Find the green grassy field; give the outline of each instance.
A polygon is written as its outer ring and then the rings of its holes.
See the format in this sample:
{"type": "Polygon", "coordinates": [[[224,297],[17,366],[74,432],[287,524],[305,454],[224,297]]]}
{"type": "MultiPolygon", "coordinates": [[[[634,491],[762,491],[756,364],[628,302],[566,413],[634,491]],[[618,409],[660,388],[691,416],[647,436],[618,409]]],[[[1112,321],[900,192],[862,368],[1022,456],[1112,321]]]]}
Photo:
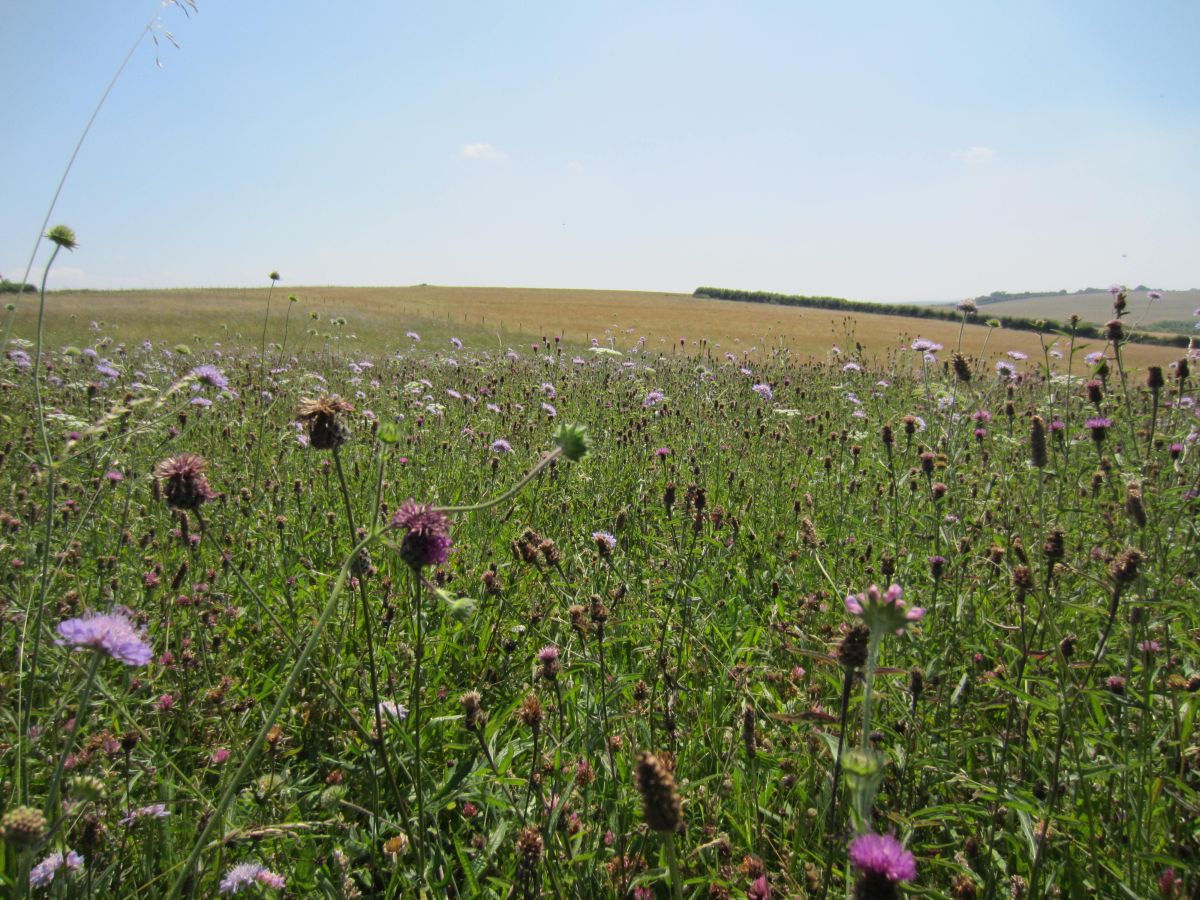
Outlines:
{"type": "MultiPolygon", "coordinates": [[[[1073,313],[1092,324],[1102,324],[1112,317],[1112,297],[1106,290],[1084,294],[1050,295],[985,303],[980,306],[981,315],[1005,315],[1036,318],[1042,317],[1066,322],[1073,313]]],[[[1127,320],[1146,326],[1161,322],[1181,322],[1190,324],[1198,320],[1192,314],[1200,305],[1200,290],[1164,291],[1161,299],[1153,301],[1147,299],[1145,292],[1130,293],[1127,320]]]]}

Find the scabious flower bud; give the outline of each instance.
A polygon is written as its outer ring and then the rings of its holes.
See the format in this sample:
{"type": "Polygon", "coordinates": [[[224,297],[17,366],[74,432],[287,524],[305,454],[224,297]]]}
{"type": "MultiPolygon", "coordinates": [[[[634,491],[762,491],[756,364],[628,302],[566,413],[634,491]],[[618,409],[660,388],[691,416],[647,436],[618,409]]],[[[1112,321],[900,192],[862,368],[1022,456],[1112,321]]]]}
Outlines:
{"type": "Polygon", "coordinates": [[[586,426],[575,424],[563,424],[558,427],[553,436],[553,442],[561,451],[563,456],[569,460],[577,462],[588,452],[591,446],[591,440],[588,434],[586,426]]]}
{"type": "Polygon", "coordinates": [[[46,818],[40,810],[25,806],[17,806],[6,812],[0,822],[0,834],[6,842],[18,849],[32,848],[42,839],[47,823],[46,818]]]}
{"type": "Polygon", "coordinates": [[[46,238],[60,247],[70,250],[74,250],[77,246],[77,242],[75,233],[70,227],[63,225],[56,225],[49,230],[45,236],[46,238]]]}

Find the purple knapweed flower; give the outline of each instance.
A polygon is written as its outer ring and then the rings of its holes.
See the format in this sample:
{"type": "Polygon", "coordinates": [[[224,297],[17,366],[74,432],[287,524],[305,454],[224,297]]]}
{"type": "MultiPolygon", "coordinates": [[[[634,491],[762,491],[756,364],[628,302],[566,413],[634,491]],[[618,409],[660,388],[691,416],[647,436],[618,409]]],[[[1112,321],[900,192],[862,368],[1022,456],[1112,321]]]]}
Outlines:
{"type": "Polygon", "coordinates": [[[399,551],[401,559],[417,570],[422,567],[440,565],[445,562],[452,544],[449,534],[449,522],[445,515],[430,505],[418,504],[411,498],[401,505],[391,520],[391,527],[405,529],[405,534],[401,541],[399,551]]]}
{"type": "Polygon", "coordinates": [[[112,658],[131,666],[142,666],[148,664],[153,656],[151,648],[145,639],[145,630],[136,628],[132,621],[128,610],[117,606],[112,612],[105,614],[88,611],[81,617],[64,620],[57,627],[60,645],[70,644],[79,649],[90,649],[106,653],[112,658]]]}
{"type": "Polygon", "coordinates": [[[606,531],[597,531],[592,533],[592,537],[601,556],[606,557],[610,556],[617,546],[617,540],[612,534],[606,531]]]}
{"type": "Polygon", "coordinates": [[[893,584],[885,592],[881,592],[878,586],[872,584],[865,593],[845,597],[845,605],[848,611],[862,618],[872,631],[890,631],[899,635],[903,634],[908,624],[919,620],[925,616],[925,609],[918,607],[908,607],[906,602],[902,599],[903,589],[897,584],[893,584]]]}
{"type": "MultiPolygon", "coordinates": [[[[917,873],[915,857],[893,836],[866,832],[856,837],[849,847],[849,856],[852,863],[861,872],[869,887],[873,884],[881,889],[903,882],[915,880],[917,873]]],[[[883,891],[874,892],[860,891],[860,896],[887,896],[883,891]]]]}

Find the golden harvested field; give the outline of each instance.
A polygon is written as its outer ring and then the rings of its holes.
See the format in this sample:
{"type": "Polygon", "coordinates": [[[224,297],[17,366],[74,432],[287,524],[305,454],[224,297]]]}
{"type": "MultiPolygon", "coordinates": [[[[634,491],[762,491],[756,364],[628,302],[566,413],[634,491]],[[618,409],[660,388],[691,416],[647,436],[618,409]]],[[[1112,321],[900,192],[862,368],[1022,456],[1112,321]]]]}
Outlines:
{"type": "MultiPolygon", "coordinates": [[[[681,337],[688,353],[702,352],[702,339],[714,356],[728,352],[758,354],[782,346],[797,355],[826,359],[833,345],[852,355],[857,341],[864,357],[883,360],[921,336],[953,348],[958,343],[959,327],[949,322],[867,314],[852,316],[840,312],[693,298],[689,294],[561,289],[418,287],[277,287],[272,298],[268,341],[282,342],[287,317],[288,348],[313,350],[328,346],[377,352],[410,346],[406,331],[420,332],[424,345],[445,346],[453,335],[475,348],[519,346],[542,336],[560,335],[569,346],[584,346],[594,338],[623,350],[645,337],[647,349],[680,352],[681,337]],[[337,316],[346,320],[344,325],[333,324],[337,316]]],[[[257,347],[261,337],[267,288],[60,292],[47,295],[47,330],[52,342],[83,344],[88,340],[90,322],[104,322],[103,332],[128,343],[144,340],[257,347]]],[[[989,357],[1016,349],[1038,359],[1042,353],[1035,333],[995,330],[986,346],[989,357]]],[[[1132,366],[1170,362],[1184,353],[1181,349],[1130,345],[1126,355],[1132,366]]],[[[14,335],[31,339],[35,326],[36,296],[26,295],[16,317],[14,335]]],[[[963,347],[972,355],[982,350],[989,329],[971,324],[963,330],[963,347]]],[[[1078,345],[1098,350],[1102,342],[1093,339],[1078,345]]]]}

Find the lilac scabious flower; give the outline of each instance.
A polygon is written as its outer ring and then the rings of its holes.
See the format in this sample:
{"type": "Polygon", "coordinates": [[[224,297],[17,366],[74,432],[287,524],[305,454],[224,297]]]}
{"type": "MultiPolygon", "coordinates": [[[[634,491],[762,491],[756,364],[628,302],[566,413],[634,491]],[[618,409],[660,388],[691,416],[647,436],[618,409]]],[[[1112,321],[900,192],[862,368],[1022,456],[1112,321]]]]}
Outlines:
{"type": "Polygon", "coordinates": [[[121,373],[106,362],[103,362],[96,366],[96,373],[103,377],[110,379],[118,379],[121,373]]]}
{"type": "Polygon", "coordinates": [[[430,505],[418,504],[411,498],[402,504],[393,516],[391,523],[392,527],[405,529],[405,534],[401,541],[399,551],[401,559],[416,569],[427,566],[436,566],[445,563],[452,544],[449,534],[449,523],[445,515],[430,505]]]}
{"type": "Polygon", "coordinates": [[[57,627],[60,645],[70,644],[79,649],[90,649],[106,653],[112,658],[131,666],[143,666],[149,663],[153,656],[152,649],[145,639],[145,630],[135,627],[126,608],[116,607],[112,612],[105,614],[88,611],[81,617],[64,620],[57,627]]]}
{"type": "Polygon", "coordinates": [[[909,623],[918,621],[924,617],[925,609],[918,607],[908,607],[906,602],[902,599],[903,589],[897,584],[893,584],[884,593],[875,585],[871,585],[865,593],[845,597],[845,605],[848,611],[862,618],[872,631],[892,631],[901,636],[909,623]]]}
{"type": "Polygon", "coordinates": [[[69,872],[77,871],[83,868],[84,862],[83,857],[73,850],[68,850],[66,854],[61,851],[52,852],[30,870],[29,883],[31,887],[41,887],[49,885],[55,878],[59,870],[65,865],[69,872]]]}
{"type": "Polygon", "coordinates": [[[121,818],[119,824],[124,825],[129,825],[143,818],[166,818],[169,814],[165,803],[157,803],[131,810],[127,815],[121,818]]]}
{"type": "Polygon", "coordinates": [[[461,350],[463,347],[463,342],[459,338],[455,337],[451,337],[450,342],[455,348],[461,350]]]}
{"type": "Polygon", "coordinates": [[[1024,352],[1013,350],[1009,350],[1006,355],[1016,361],[1023,361],[1028,359],[1028,355],[1024,352]]]}
{"type": "Polygon", "coordinates": [[[771,387],[765,383],[757,383],[752,386],[752,390],[760,396],[764,400],[769,401],[773,399],[773,395],[771,387]]]}
{"type": "Polygon", "coordinates": [[[1086,354],[1084,358],[1086,364],[1093,366],[1099,363],[1104,357],[1104,353],[1101,351],[1096,351],[1091,353],[1086,354]]]}
{"type": "Polygon", "coordinates": [[[643,408],[648,408],[652,407],[665,399],[665,395],[662,391],[656,390],[652,390],[645,397],[642,404],[643,408]]]}
{"type": "Polygon", "coordinates": [[[546,403],[542,403],[541,407],[546,413],[549,417],[553,418],[557,416],[557,412],[555,408],[552,404],[546,403]]]}
{"type": "Polygon", "coordinates": [[[227,378],[223,375],[217,367],[209,364],[205,364],[195,367],[190,371],[190,375],[199,383],[221,390],[227,389],[229,385],[227,378]]]}
{"type": "Polygon", "coordinates": [[[493,453],[512,453],[513,451],[510,443],[506,440],[501,438],[492,442],[490,448],[493,453]]]}
{"type": "Polygon", "coordinates": [[[24,350],[18,349],[14,349],[7,352],[7,358],[19,369],[26,370],[32,367],[32,361],[28,354],[24,350]]]}
{"type": "Polygon", "coordinates": [[[421,339],[419,333],[412,331],[405,332],[407,337],[414,341],[420,341],[421,339]]]}
{"type": "Polygon", "coordinates": [[[927,339],[919,338],[913,341],[911,345],[912,350],[925,353],[933,353],[943,349],[943,345],[927,339]]]}
{"type": "Polygon", "coordinates": [[[226,872],[219,885],[219,891],[223,894],[233,894],[256,883],[272,889],[279,890],[285,886],[285,878],[267,869],[259,863],[242,863],[232,867],[226,872]]]}
{"type": "Polygon", "coordinates": [[[212,401],[204,397],[196,396],[189,401],[190,405],[205,408],[211,407],[212,401]]]}
{"type": "Polygon", "coordinates": [[[379,712],[383,718],[402,721],[406,719],[409,713],[408,708],[401,704],[387,700],[379,702],[379,712]]]}
{"type": "Polygon", "coordinates": [[[858,897],[887,897],[896,896],[894,886],[899,882],[913,881],[917,874],[916,862],[914,857],[899,840],[892,836],[873,833],[865,833],[856,837],[849,847],[849,856],[852,863],[862,874],[856,893],[858,897]]]}

